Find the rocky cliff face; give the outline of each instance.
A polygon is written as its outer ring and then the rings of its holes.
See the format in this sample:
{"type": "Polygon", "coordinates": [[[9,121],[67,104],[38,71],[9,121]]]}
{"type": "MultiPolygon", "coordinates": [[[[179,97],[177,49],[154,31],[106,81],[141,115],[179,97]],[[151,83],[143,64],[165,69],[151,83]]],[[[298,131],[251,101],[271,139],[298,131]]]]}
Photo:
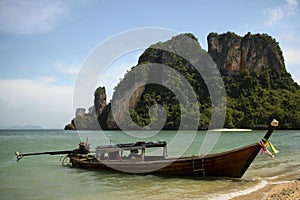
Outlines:
{"type": "Polygon", "coordinates": [[[107,105],[106,100],[106,92],[105,87],[100,87],[98,88],[97,88],[94,94],[94,104],[96,115],[97,115],[101,114],[104,109],[106,106],[107,105]]]}
{"type": "Polygon", "coordinates": [[[117,86],[113,95],[111,104],[109,104],[107,111],[107,128],[110,129],[119,129],[119,128],[118,124],[122,126],[123,127],[127,127],[131,120],[129,118],[131,117],[126,116],[126,110],[127,108],[130,113],[134,109],[139,101],[142,94],[144,92],[145,86],[143,85],[139,82],[135,80],[135,75],[131,73],[127,73],[129,74],[126,74],[123,80],[117,86]],[[132,91],[131,88],[136,88],[136,90],[132,91]],[[112,104],[113,105],[113,109],[115,110],[112,110],[112,104]]]}
{"type": "Polygon", "coordinates": [[[278,44],[274,39],[269,36],[265,34],[257,34],[253,35],[249,33],[242,37],[230,32],[224,34],[210,33],[207,38],[208,44],[208,52],[216,63],[220,70],[223,70],[231,72],[234,71],[242,71],[247,72],[260,71],[265,68],[280,69],[285,69],[282,53],[278,44]]]}

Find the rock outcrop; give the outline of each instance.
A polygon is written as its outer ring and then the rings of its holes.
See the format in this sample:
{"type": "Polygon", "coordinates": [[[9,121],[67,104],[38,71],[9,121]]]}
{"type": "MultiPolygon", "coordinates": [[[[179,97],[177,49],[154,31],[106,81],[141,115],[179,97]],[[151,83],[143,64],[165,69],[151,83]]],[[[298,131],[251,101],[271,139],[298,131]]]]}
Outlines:
{"type": "Polygon", "coordinates": [[[75,117],[76,115],[76,117],[83,116],[85,115],[86,109],[84,108],[77,108],[76,111],[75,117]]]}
{"type": "Polygon", "coordinates": [[[226,71],[233,72],[231,71],[247,72],[260,71],[266,68],[271,68],[275,70],[281,69],[285,69],[285,67],[282,52],[277,42],[271,37],[266,34],[257,34],[253,35],[249,33],[242,37],[239,36],[231,32],[229,32],[224,34],[210,33],[207,38],[208,42],[208,52],[216,63],[221,71],[226,71]]]}
{"type": "Polygon", "coordinates": [[[99,124],[103,126],[105,126],[107,119],[107,117],[102,117],[108,115],[104,115],[105,111],[107,111],[106,106],[107,108],[106,99],[106,92],[105,87],[100,87],[98,88],[97,88],[94,94],[94,105],[89,108],[87,114],[85,108],[78,108],[76,111],[75,117],[76,118],[72,119],[71,123],[66,125],[64,129],[67,130],[96,130],[100,129],[100,128],[99,124]],[[99,119],[103,120],[100,123],[99,119]]]}
{"type": "Polygon", "coordinates": [[[97,88],[94,94],[94,106],[96,115],[100,115],[106,106],[107,105],[106,100],[106,92],[105,87],[100,87],[98,88],[97,88]]]}

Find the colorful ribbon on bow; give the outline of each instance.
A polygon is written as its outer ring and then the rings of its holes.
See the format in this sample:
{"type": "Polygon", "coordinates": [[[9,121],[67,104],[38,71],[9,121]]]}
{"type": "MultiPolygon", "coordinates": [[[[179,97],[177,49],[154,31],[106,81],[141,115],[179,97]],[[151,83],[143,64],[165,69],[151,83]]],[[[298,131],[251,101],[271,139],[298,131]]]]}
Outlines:
{"type": "Polygon", "coordinates": [[[270,141],[264,138],[257,143],[262,147],[261,154],[261,156],[263,152],[264,152],[271,157],[274,158],[274,156],[267,148],[267,146],[269,146],[271,150],[274,154],[276,154],[280,151],[276,150],[276,149],[270,141]]]}

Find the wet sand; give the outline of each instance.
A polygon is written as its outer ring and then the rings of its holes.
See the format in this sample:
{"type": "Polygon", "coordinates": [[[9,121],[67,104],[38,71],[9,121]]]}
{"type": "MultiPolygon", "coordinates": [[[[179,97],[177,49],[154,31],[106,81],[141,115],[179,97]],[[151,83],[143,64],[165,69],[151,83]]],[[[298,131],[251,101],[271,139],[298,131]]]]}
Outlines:
{"type": "Polygon", "coordinates": [[[285,181],[270,183],[265,187],[249,194],[235,197],[236,198],[232,198],[232,200],[251,200],[255,199],[272,200],[300,200],[300,180],[298,177],[297,179],[285,181]]]}

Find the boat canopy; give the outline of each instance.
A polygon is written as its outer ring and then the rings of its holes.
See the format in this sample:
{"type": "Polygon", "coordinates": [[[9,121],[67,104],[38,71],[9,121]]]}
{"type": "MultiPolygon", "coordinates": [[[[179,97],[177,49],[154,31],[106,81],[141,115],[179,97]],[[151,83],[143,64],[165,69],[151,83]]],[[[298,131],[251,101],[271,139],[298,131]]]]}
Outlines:
{"type": "Polygon", "coordinates": [[[156,141],[150,142],[138,141],[140,142],[132,143],[109,145],[100,146],[96,147],[96,158],[99,160],[107,160],[105,159],[111,160],[115,160],[115,159],[119,160],[123,158],[123,151],[130,151],[130,153],[139,153],[139,150],[143,151],[141,152],[143,153],[139,156],[144,160],[145,153],[145,149],[149,148],[153,148],[162,147],[163,149],[163,156],[161,157],[165,158],[167,155],[167,143],[164,141],[156,141]]]}
{"type": "Polygon", "coordinates": [[[128,150],[143,149],[147,148],[162,147],[166,147],[167,145],[168,144],[164,141],[160,141],[148,142],[141,141],[134,143],[120,144],[112,145],[108,145],[100,146],[96,147],[96,150],[107,150],[107,152],[109,152],[116,151],[121,149],[122,150],[128,150]]]}

